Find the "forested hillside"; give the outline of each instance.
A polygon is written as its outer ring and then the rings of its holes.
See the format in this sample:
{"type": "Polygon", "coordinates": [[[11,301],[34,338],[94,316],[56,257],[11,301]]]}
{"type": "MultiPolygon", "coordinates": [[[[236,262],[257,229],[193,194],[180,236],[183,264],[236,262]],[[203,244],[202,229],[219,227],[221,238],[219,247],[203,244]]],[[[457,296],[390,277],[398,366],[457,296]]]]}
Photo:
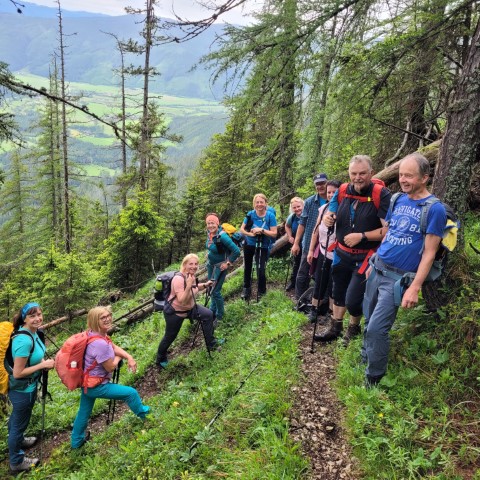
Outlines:
{"type": "MultiPolygon", "coordinates": [[[[64,20],[64,28],[68,38],[68,81],[98,85],[118,85],[118,80],[113,69],[118,68],[120,61],[119,55],[115,53],[115,39],[107,34],[112,33],[124,40],[131,38],[140,41],[138,23],[142,18],[127,14],[117,17],[85,13],[81,15],[66,12],[64,20]]],[[[11,71],[29,73],[48,78],[51,67],[51,59],[57,40],[56,8],[38,7],[27,4],[21,16],[8,6],[8,2],[2,2],[0,13],[0,58],[9,65],[11,71]],[[16,35],[21,30],[22,36],[16,35]]],[[[189,97],[220,101],[223,99],[222,85],[210,85],[209,80],[211,73],[207,70],[201,68],[191,72],[202,55],[208,52],[216,36],[221,34],[222,26],[215,26],[193,42],[182,45],[167,43],[157,46],[152,53],[151,65],[157,68],[160,74],[152,83],[152,92],[183,97],[189,97]]],[[[132,75],[127,82],[128,87],[142,87],[141,81],[132,75]]],[[[168,33],[173,36],[181,34],[178,29],[171,29],[168,33]]]]}
{"type": "MultiPolygon", "coordinates": [[[[314,195],[313,175],[319,172],[345,182],[348,178],[348,163],[354,154],[370,155],[378,175],[392,191],[398,190],[398,160],[415,151],[423,152],[431,166],[429,190],[452,207],[461,221],[460,240],[441,280],[424,286],[419,307],[401,310],[393,332],[389,368],[378,389],[363,388],[364,365],[359,365],[360,340],[321,353],[336,356],[328,380],[338,390],[338,406],[346,408],[340,423],[358,462],[354,472],[338,472],[331,454],[331,477],[319,477],[306,464],[300,445],[292,442],[286,418],[300,374],[298,328],[304,323],[282,291],[269,294],[258,304],[231,303],[225,329],[234,339],[224,361],[195,377],[191,370],[202,370],[204,358],[184,356],[154,401],[157,411],[178,411],[175,424],[156,412],[161,436],[152,426],[124,429],[126,420],[104,433],[117,474],[126,478],[162,478],[163,464],[172,467],[170,478],[353,478],[479,479],[480,453],[479,435],[480,327],[478,316],[478,181],[480,154],[480,20],[478,0],[428,0],[399,2],[282,0],[259,5],[253,25],[227,25],[210,50],[211,41],[219,32],[215,22],[232,4],[219,1],[200,24],[185,22],[170,28],[155,14],[156,0],[146,0],[143,7],[117,19],[62,16],[60,7],[56,20],[9,15],[0,34],[0,141],[3,148],[0,195],[0,312],[7,319],[28,299],[37,299],[51,318],[97,304],[102,299],[123,297],[127,303],[138,291],[142,301],[151,294],[151,276],[191,252],[205,249],[205,214],[214,211],[224,220],[239,227],[256,193],[263,192],[276,210],[278,223],[286,218],[291,197],[314,195]],[[251,386],[259,397],[237,399],[216,432],[191,418],[209,420],[258,354],[269,381],[251,386]],[[103,35],[116,21],[123,38],[103,35]],[[210,74],[188,71],[199,58],[210,74]],[[191,150],[180,152],[180,135],[190,138],[191,150]],[[19,72],[22,55],[31,58],[28,72],[19,72]],[[176,430],[189,431],[170,450],[176,430]],[[195,148],[203,149],[198,163],[187,157],[195,148]],[[208,382],[225,373],[225,387],[208,382]],[[212,91],[224,100],[222,105],[209,101],[212,91]],[[237,325],[250,346],[243,351],[237,325]],[[179,96],[156,101],[158,92],[179,96]],[[122,433],[125,442],[120,449],[114,438],[122,433]],[[208,446],[217,442],[218,458],[208,446]],[[196,438],[195,450],[189,449],[191,437],[196,438]],[[29,74],[43,75],[43,84],[29,74]],[[286,369],[281,381],[274,373],[286,369]],[[146,450],[136,450],[137,440],[146,450]]],[[[56,456],[47,468],[49,476],[81,469],[78,478],[85,478],[92,462],[71,454],[56,456]]],[[[142,375],[154,359],[151,337],[164,323],[156,316],[134,334],[149,346],[142,351],[142,375]]],[[[282,288],[288,262],[277,261],[269,269],[270,279],[282,288]]],[[[102,456],[97,477],[108,475],[110,463],[102,456]]],[[[66,419],[55,419],[51,434],[69,426],[66,419]]],[[[239,293],[241,280],[232,279],[229,294],[239,293]]]]}

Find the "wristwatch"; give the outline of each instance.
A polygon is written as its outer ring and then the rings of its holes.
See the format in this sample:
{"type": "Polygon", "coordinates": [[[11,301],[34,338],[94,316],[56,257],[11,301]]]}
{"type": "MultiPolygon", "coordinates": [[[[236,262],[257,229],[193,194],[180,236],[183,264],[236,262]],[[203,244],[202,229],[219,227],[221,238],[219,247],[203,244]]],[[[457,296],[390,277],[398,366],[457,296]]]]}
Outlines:
{"type": "Polygon", "coordinates": [[[362,232],[362,241],[365,240],[369,241],[368,240],[368,239],[365,233],[366,232],[362,232]]]}

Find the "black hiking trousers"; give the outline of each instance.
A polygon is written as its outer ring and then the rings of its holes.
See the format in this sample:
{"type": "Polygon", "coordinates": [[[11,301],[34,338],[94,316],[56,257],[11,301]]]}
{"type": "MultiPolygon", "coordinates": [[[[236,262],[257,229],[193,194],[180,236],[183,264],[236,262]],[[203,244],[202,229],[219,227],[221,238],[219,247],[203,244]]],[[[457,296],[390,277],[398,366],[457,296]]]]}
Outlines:
{"type": "Polygon", "coordinates": [[[206,344],[212,349],[215,345],[213,319],[213,312],[209,309],[201,305],[197,305],[193,309],[189,311],[186,317],[179,316],[178,314],[172,313],[164,313],[164,317],[166,322],[166,326],[164,335],[160,342],[157,353],[156,362],[158,366],[162,362],[167,361],[167,350],[176,338],[180,330],[185,319],[193,319],[197,318],[202,324],[202,330],[205,336],[206,344]]]}

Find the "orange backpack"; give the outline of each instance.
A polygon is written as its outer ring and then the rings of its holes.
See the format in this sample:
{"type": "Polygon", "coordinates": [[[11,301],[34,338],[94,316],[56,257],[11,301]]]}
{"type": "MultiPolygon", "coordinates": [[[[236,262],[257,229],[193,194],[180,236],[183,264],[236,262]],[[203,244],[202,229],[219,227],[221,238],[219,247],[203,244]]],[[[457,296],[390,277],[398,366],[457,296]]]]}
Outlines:
{"type": "Polygon", "coordinates": [[[99,385],[108,376],[98,377],[89,375],[90,371],[98,365],[95,360],[90,367],[84,372],[84,358],[86,347],[92,342],[99,339],[103,339],[110,343],[112,343],[108,336],[104,337],[99,335],[88,335],[89,331],[84,331],[73,335],[67,339],[61,348],[57,353],[55,359],[55,368],[60,379],[65,386],[70,390],[83,387],[85,392],[87,388],[92,388],[99,385]]]}

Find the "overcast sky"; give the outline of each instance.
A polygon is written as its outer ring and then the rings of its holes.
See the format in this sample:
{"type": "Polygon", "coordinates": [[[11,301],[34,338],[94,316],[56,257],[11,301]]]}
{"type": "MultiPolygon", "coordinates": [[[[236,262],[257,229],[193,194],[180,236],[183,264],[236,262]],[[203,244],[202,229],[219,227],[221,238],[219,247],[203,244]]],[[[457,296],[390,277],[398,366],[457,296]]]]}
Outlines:
{"type": "MultiPolygon", "coordinates": [[[[61,5],[63,9],[101,13],[112,15],[125,15],[124,6],[131,6],[138,9],[145,6],[145,0],[61,0],[61,5]]],[[[173,10],[178,15],[190,20],[204,18],[209,16],[208,10],[200,5],[194,0],[165,0],[160,2],[156,10],[158,16],[173,18],[173,10]]],[[[229,23],[242,24],[250,23],[251,19],[246,14],[252,7],[261,3],[261,0],[247,0],[245,9],[240,7],[233,11],[226,13],[222,18],[229,23]]],[[[52,0],[28,0],[30,3],[57,8],[57,4],[52,0]]],[[[210,3],[215,3],[219,4],[222,0],[210,0],[210,3]]]]}

